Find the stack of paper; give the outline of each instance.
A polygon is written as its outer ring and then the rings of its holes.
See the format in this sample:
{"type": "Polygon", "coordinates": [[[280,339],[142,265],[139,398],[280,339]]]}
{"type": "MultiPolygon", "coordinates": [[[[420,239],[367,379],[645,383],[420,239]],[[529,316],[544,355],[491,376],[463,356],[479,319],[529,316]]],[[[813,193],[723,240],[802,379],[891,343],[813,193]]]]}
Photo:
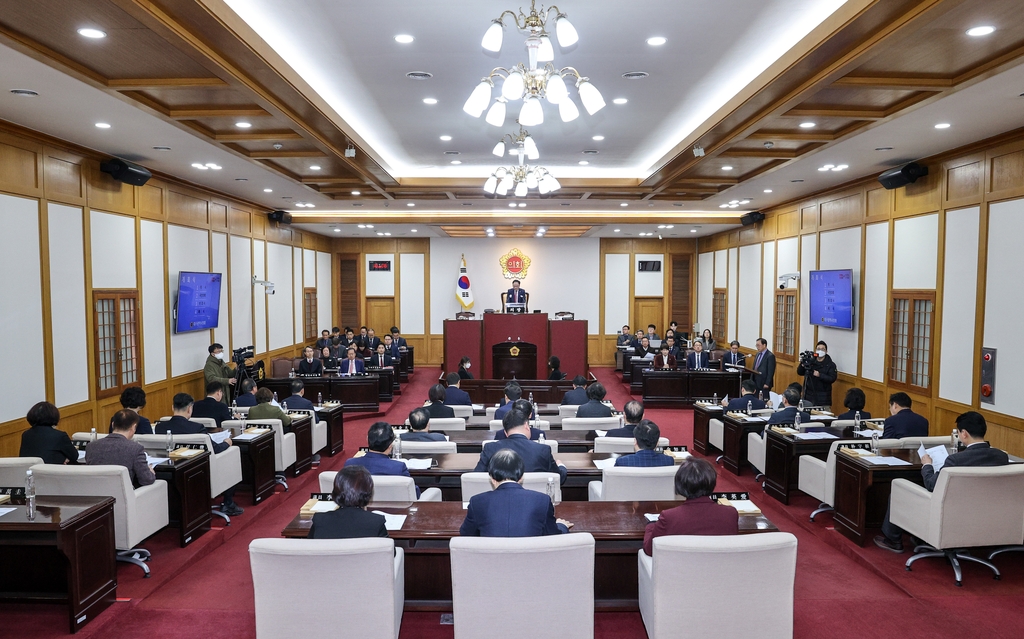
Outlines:
{"type": "Polygon", "coordinates": [[[482,404],[472,404],[473,411],[478,410],[484,410],[484,405],[482,404]]]}
{"type": "Polygon", "coordinates": [[[650,522],[654,522],[657,521],[660,517],[660,513],[647,513],[643,516],[650,522]]]}
{"type": "Polygon", "coordinates": [[[945,446],[943,445],[938,445],[927,449],[926,450],[922,443],[918,451],[919,456],[923,457],[926,454],[930,456],[932,460],[932,465],[935,472],[938,472],[943,466],[949,454],[945,446]]]}
{"type": "Polygon", "coordinates": [[[867,438],[871,438],[873,434],[878,432],[872,429],[868,429],[864,430],[854,431],[856,435],[867,438]]]}
{"type": "Polygon", "coordinates": [[[718,500],[718,503],[722,505],[727,505],[736,508],[740,515],[757,515],[761,514],[761,510],[750,500],[730,500],[722,498],[718,500]]]}
{"type": "Polygon", "coordinates": [[[225,430],[226,431],[210,433],[209,435],[211,439],[214,443],[222,443],[231,436],[231,431],[225,430]]]}
{"type": "Polygon", "coordinates": [[[385,526],[387,530],[392,531],[401,530],[408,515],[398,514],[390,514],[378,510],[374,510],[373,513],[381,515],[385,517],[385,526]]]}
{"type": "Polygon", "coordinates": [[[795,435],[796,438],[802,440],[829,439],[838,439],[838,436],[825,432],[803,432],[795,435]]]}
{"type": "Polygon", "coordinates": [[[170,461],[168,457],[153,457],[147,454],[146,456],[147,462],[150,466],[154,466],[170,461]]]}
{"type": "Polygon", "coordinates": [[[862,458],[872,464],[881,465],[895,466],[910,465],[912,464],[910,462],[896,457],[886,457],[874,455],[867,455],[862,458]]]}
{"type": "Polygon", "coordinates": [[[84,450],[78,450],[78,459],[80,462],[84,460],[86,456],[86,451],[84,450]]]}
{"type": "Polygon", "coordinates": [[[606,437],[608,431],[602,430],[595,430],[595,434],[596,433],[598,437],[606,437]]]}
{"type": "Polygon", "coordinates": [[[592,460],[596,467],[603,470],[604,469],[614,467],[616,459],[612,458],[607,458],[605,459],[598,459],[592,460]]]}
{"type": "Polygon", "coordinates": [[[431,458],[423,459],[416,459],[404,458],[399,461],[404,462],[409,470],[428,470],[432,465],[433,460],[431,458]]]}
{"type": "Polygon", "coordinates": [[[11,508],[7,507],[9,508],[0,508],[0,517],[7,514],[8,513],[13,512],[17,510],[17,508],[11,508]]]}
{"type": "Polygon", "coordinates": [[[255,439],[260,435],[253,433],[243,433],[238,435],[233,436],[233,441],[249,441],[255,439]]]}
{"type": "Polygon", "coordinates": [[[308,510],[313,513],[317,513],[330,512],[338,509],[338,505],[332,501],[318,501],[308,510]]]}

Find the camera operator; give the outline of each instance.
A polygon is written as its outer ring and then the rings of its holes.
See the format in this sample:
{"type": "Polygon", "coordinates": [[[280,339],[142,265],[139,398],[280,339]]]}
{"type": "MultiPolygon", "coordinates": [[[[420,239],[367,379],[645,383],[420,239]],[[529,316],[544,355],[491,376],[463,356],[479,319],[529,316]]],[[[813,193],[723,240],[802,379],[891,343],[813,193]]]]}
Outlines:
{"type": "Polygon", "coordinates": [[[215,382],[219,382],[225,390],[221,401],[226,404],[230,404],[230,393],[226,390],[233,387],[236,382],[235,371],[230,368],[227,364],[227,358],[222,345],[218,343],[210,344],[208,349],[209,355],[204,367],[204,374],[206,385],[215,382]]]}
{"type": "Polygon", "coordinates": [[[807,351],[801,354],[800,362],[797,368],[797,374],[805,376],[804,393],[804,400],[815,406],[820,406],[830,409],[832,402],[832,386],[837,378],[837,369],[835,364],[827,353],[827,344],[822,341],[818,341],[815,352],[807,351]]]}

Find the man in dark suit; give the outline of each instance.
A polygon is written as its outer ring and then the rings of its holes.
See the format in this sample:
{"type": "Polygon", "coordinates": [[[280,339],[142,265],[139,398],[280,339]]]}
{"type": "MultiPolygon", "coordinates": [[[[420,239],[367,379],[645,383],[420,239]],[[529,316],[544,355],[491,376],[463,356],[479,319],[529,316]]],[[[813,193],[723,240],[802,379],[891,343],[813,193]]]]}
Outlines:
{"type": "Polygon", "coordinates": [[[391,355],[386,352],[386,346],[382,343],[378,343],[375,354],[370,357],[367,363],[370,369],[381,369],[393,367],[393,360],[391,355]]]}
{"type": "Polygon", "coordinates": [[[623,325],[621,333],[617,337],[617,347],[625,346],[629,346],[633,339],[633,335],[631,334],[629,325],[623,325]]]}
{"type": "Polygon", "coordinates": [[[586,390],[588,401],[577,408],[576,418],[592,418],[611,417],[612,413],[611,408],[602,403],[606,395],[606,390],[600,382],[593,382],[586,390]]]}
{"type": "Polygon", "coordinates": [[[516,278],[512,283],[512,288],[508,289],[506,296],[506,304],[525,304],[527,300],[527,292],[521,288],[521,282],[516,278]]]}
{"type": "MultiPolygon", "coordinates": [[[[924,487],[929,491],[933,491],[942,469],[960,467],[982,467],[1003,466],[1009,464],[1007,452],[991,447],[984,439],[987,429],[987,423],[982,415],[974,411],[969,411],[959,415],[956,420],[956,425],[960,442],[966,447],[959,452],[955,451],[947,457],[937,472],[934,468],[932,458],[926,454],[920,458],[923,465],[921,469],[924,487]]],[[[890,512],[888,508],[881,529],[883,534],[875,537],[874,542],[878,547],[898,554],[903,552],[902,538],[904,531],[890,522],[890,512]]]]}
{"type": "Polygon", "coordinates": [[[22,433],[19,457],[38,457],[48,464],[77,464],[79,457],[78,452],[67,433],[56,428],[60,418],[59,410],[54,405],[47,402],[39,402],[32,407],[25,417],[31,427],[22,433]]]}
{"type": "Polygon", "coordinates": [[[512,408],[512,403],[522,397],[522,390],[519,384],[513,380],[505,384],[504,393],[505,403],[497,408],[494,415],[494,419],[501,420],[512,408]]]}
{"type": "Polygon", "coordinates": [[[290,382],[291,395],[285,401],[290,409],[315,411],[314,403],[304,397],[304,382],[300,379],[295,379],[290,382]]]}
{"type": "Polygon", "coordinates": [[[457,373],[449,373],[446,377],[447,386],[444,404],[448,406],[458,405],[471,406],[472,402],[469,394],[460,388],[461,378],[457,373]]]}
{"type": "Polygon", "coordinates": [[[351,346],[356,345],[356,341],[353,329],[346,326],[344,334],[340,339],[339,344],[343,350],[347,350],[351,346]]]}
{"type": "Polygon", "coordinates": [[[660,436],[660,429],[655,423],[649,420],[642,420],[634,429],[634,447],[635,453],[621,456],[616,459],[615,466],[620,467],[651,467],[670,466],[674,464],[674,459],[662,452],[655,451],[659,444],[660,436]]]}
{"type": "MultiPolygon", "coordinates": [[[[511,403],[512,410],[517,410],[525,414],[529,414],[533,408],[527,400],[519,399],[511,403]]],[[[532,441],[538,441],[541,437],[544,431],[533,426],[529,426],[530,435],[529,436],[532,441]]],[[[499,440],[507,439],[507,433],[503,430],[494,431],[493,440],[499,440]]]]}
{"type": "MultiPolygon", "coordinates": [[[[360,457],[352,457],[345,461],[344,467],[357,466],[363,466],[373,475],[411,476],[405,463],[390,458],[392,447],[396,438],[392,426],[386,422],[374,422],[369,428],[367,438],[369,450],[366,454],[360,457]]],[[[420,494],[420,490],[417,486],[416,491],[417,498],[420,494]]]]}
{"type": "Polygon", "coordinates": [[[398,327],[392,326],[390,329],[390,333],[394,344],[396,348],[401,349],[407,349],[408,345],[406,339],[401,336],[398,327]]]}
{"type": "Polygon", "coordinates": [[[656,350],[650,344],[650,339],[645,335],[639,339],[639,343],[634,348],[633,357],[652,359],[656,356],[656,350]]]}
{"type": "Polygon", "coordinates": [[[357,347],[350,347],[346,352],[346,359],[340,363],[339,374],[344,375],[350,375],[365,372],[365,366],[363,360],[357,357],[357,347]]]}
{"type": "Polygon", "coordinates": [[[421,407],[412,411],[409,415],[408,420],[409,420],[410,432],[404,433],[400,436],[401,441],[412,441],[416,442],[433,441],[446,441],[445,435],[441,433],[437,433],[429,432],[429,421],[431,417],[426,407],[421,407]]]}
{"type": "Polygon", "coordinates": [[[674,336],[671,335],[666,338],[664,343],[669,347],[669,354],[677,360],[683,359],[684,355],[684,351],[678,345],[674,336]]]}
{"type": "Polygon", "coordinates": [[[339,506],[338,510],[314,514],[308,535],[312,539],[343,539],[377,537],[388,537],[386,526],[386,517],[365,510],[373,495],[373,480],[368,470],[362,466],[354,465],[340,470],[336,475],[331,499],[339,506]]]}
{"type": "Polygon", "coordinates": [[[741,367],[745,367],[746,363],[746,356],[739,352],[740,345],[738,341],[734,340],[730,344],[730,349],[724,356],[722,361],[723,365],[727,365],[741,367]]]}
{"type": "Polygon", "coordinates": [[[206,384],[206,397],[193,405],[192,416],[195,417],[214,419],[219,428],[224,420],[229,420],[232,418],[230,408],[222,402],[224,390],[223,385],[219,382],[213,381],[206,384]]]}
{"type": "Polygon", "coordinates": [[[644,552],[649,556],[653,556],[653,539],[660,536],[671,535],[738,535],[738,512],[734,507],[721,505],[708,498],[715,489],[717,474],[711,463],[703,459],[691,457],[681,463],[675,477],[675,492],[686,499],[681,505],[661,512],[658,520],[647,525],[643,545],[644,552]]]}
{"type": "Polygon", "coordinates": [[[332,344],[330,332],[325,329],[321,331],[321,336],[315,344],[315,349],[318,351],[322,351],[323,348],[330,348],[332,344]]]}
{"type": "Polygon", "coordinates": [[[241,381],[239,394],[235,401],[235,405],[243,407],[252,407],[256,405],[255,393],[257,388],[255,383],[251,378],[246,378],[241,381]]]}
{"type": "Polygon", "coordinates": [[[553,458],[551,448],[545,444],[540,444],[529,440],[529,430],[528,415],[524,412],[512,409],[503,417],[503,427],[507,438],[499,442],[483,447],[475,472],[488,471],[490,458],[500,450],[507,449],[515,450],[522,459],[526,472],[547,472],[558,473],[560,477],[560,483],[564,484],[567,474],[564,464],[553,458]]]}
{"type": "Polygon", "coordinates": [[[120,465],[127,468],[134,488],[153,484],[156,478],[153,469],[148,463],[144,447],[139,443],[131,441],[135,434],[139,416],[131,410],[124,409],[115,413],[112,419],[112,432],[106,437],[89,442],[87,446],[85,463],[89,465],[120,465]]]}
{"type": "Polygon", "coordinates": [[[313,348],[307,346],[303,351],[304,358],[299,363],[298,373],[304,375],[323,375],[323,365],[321,361],[315,357],[313,348]]]}
{"type": "Polygon", "coordinates": [[[385,348],[385,352],[392,358],[393,362],[397,363],[401,358],[401,349],[390,334],[385,334],[383,340],[383,344],[385,348]]]}
{"type": "Polygon", "coordinates": [[[634,428],[643,421],[644,407],[642,403],[635,400],[628,401],[623,409],[625,424],[621,427],[608,430],[606,436],[612,437],[634,438],[634,428]]]}
{"type": "Polygon", "coordinates": [[[768,345],[765,338],[761,337],[756,340],[755,345],[757,352],[753,367],[755,371],[754,380],[760,395],[767,402],[770,396],[770,390],[774,384],[774,376],[776,368],[776,362],[774,354],[768,350],[768,345]]]}
{"type": "MultiPolygon", "coordinates": [[[[139,415],[139,420],[135,430],[136,434],[153,434],[151,422],[145,417],[141,416],[140,411],[146,406],[146,395],[144,390],[140,387],[136,386],[126,388],[121,394],[120,401],[122,407],[132,411],[139,415]]],[[[112,423],[112,419],[108,432],[113,432],[112,423]]]]}
{"type": "Polygon", "coordinates": [[[580,406],[588,401],[586,393],[586,378],[580,375],[573,377],[573,388],[565,394],[560,405],[573,405],[580,406]]]}
{"type": "Polygon", "coordinates": [[[550,497],[540,492],[525,489],[521,484],[525,469],[524,461],[513,449],[502,449],[489,459],[487,471],[494,490],[475,495],[470,499],[465,519],[460,529],[460,536],[507,537],[530,537],[566,533],[571,523],[555,519],[553,504],[550,497]]]}
{"type": "Polygon", "coordinates": [[[703,352],[703,345],[701,341],[695,341],[693,343],[693,351],[687,357],[687,368],[691,370],[705,369],[709,367],[709,357],[707,353],[703,352]]]}
{"type": "Polygon", "coordinates": [[[811,414],[806,411],[799,411],[798,407],[800,400],[800,393],[793,388],[787,388],[783,395],[783,409],[772,414],[768,421],[768,425],[781,424],[795,424],[796,414],[800,414],[801,423],[805,424],[811,421],[811,414]]]}
{"type": "Polygon", "coordinates": [[[889,399],[889,407],[891,416],[885,419],[882,438],[887,439],[900,439],[906,437],[927,437],[929,430],[929,423],[926,418],[911,411],[912,399],[905,393],[899,392],[891,395],[889,399]]]}
{"type": "Polygon", "coordinates": [[[377,352],[377,347],[383,343],[377,336],[376,338],[374,329],[370,328],[367,332],[367,337],[365,341],[365,348],[367,349],[372,353],[377,352]]]}
{"type": "Polygon", "coordinates": [[[757,397],[755,383],[750,379],[742,381],[741,388],[741,393],[740,397],[733,398],[727,401],[724,398],[721,403],[724,408],[725,412],[746,412],[749,404],[752,410],[763,410],[766,406],[764,401],[757,397]]]}
{"type": "Polygon", "coordinates": [[[444,405],[444,401],[446,397],[446,390],[444,386],[440,384],[435,384],[428,390],[428,398],[431,402],[426,408],[429,414],[429,418],[455,418],[455,413],[451,407],[444,405]]]}

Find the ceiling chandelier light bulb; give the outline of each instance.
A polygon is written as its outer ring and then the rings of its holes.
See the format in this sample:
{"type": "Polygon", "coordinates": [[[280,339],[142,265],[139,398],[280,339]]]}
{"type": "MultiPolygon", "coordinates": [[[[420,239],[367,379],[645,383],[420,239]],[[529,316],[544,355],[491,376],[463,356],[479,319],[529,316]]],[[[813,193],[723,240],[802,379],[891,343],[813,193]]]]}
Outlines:
{"type": "Polygon", "coordinates": [[[558,105],[564,100],[568,98],[568,91],[562,76],[556,73],[551,75],[548,79],[546,87],[546,97],[549,103],[558,105]]]}
{"type": "Polygon", "coordinates": [[[523,147],[526,153],[528,159],[533,160],[539,159],[539,150],[536,144],[530,136],[526,136],[523,142],[523,147]]]}
{"type": "Polygon", "coordinates": [[[484,191],[489,194],[494,194],[497,188],[498,184],[497,178],[492,174],[485,182],[484,187],[484,191]]]}
{"type": "Polygon", "coordinates": [[[588,80],[581,80],[577,87],[578,89],[581,101],[588,114],[592,115],[604,107],[606,103],[598,89],[591,84],[588,80]]]}
{"type": "Polygon", "coordinates": [[[492,84],[489,79],[484,79],[477,85],[464,105],[463,110],[472,117],[479,118],[487,107],[491,97],[492,84]]]}
{"type": "Polygon", "coordinates": [[[527,173],[526,180],[525,184],[528,189],[533,189],[538,187],[538,179],[535,171],[531,171],[527,173]]]}
{"type": "Polygon", "coordinates": [[[525,197],[528,192],[527,182],[519,182],[516,186],[514,193],[516,197],[525,197]]]}
{"type": "Polygon", "coordinates": [[[558,103],[560,119],[564,122],[570,122],[579,117],[579,110],[571,98],[567,96],[558,103]]]}
{"type": "Polygon", "coordinates": [[[499,184],[497,191],[500,195],[504,195],[513,187],[514,181],[513,177],[511,173],[506,173],[499,184]]]}
{"type": "Polygon", "coordinates": [[[499,52],[502,46],[503,36],[503,23],[499,20],[494,20],[483,36],[481,46],[486,50],[493,52],[499,52]]]}
{"type": "Polygon", "coordinates": [[[571,46],[577,42],[579,38],[578,33],[565,14],[559,14],[556,19],[556,36],[560,46],[566,48],[571,46]]]}
{"type": "Polygon", "coordinates": [[[543,178],[539,180],[537,187],[540,194],[543,195],[547,194],[549,191],[549,184],[546,179],[547,178],[543,178]]]}
{"type": "Polygon", "coordinates": [[[491,106],[487,113],[486,122],[494,126],[502,126],[504,123],[506,115],[506,103],[504,99],[499,98],[491,106]]]}
{"type": "Polygon", "coordinates": [[[545,34],[540,36],[539,41],[539,46],[537,52],[537,62],[552,62],[554,59],[554,51],[549,36],[545,34]]]}
{"type": "Polygon", "coordinates": [[[502,85],[501,94],[506,100],[517,100],[522,98],[525,85],[523,76],[517,71],[512,71],[505,79],[502,85]]]}
{"type": "Polygon", "coordinates": [[[540,100],[534,96],[530,96],[525,99],[519,115],[519,121],[522,126],[536,126],[542,124],[544,120],[542,106],[540,100]]]}
{"type": "Polygon", "coordinates": [[[504,140],[498,142],[495,146],[492,151],[493,155],[499,157],[503,157],[506,150],[506,146],[504,140]]]}

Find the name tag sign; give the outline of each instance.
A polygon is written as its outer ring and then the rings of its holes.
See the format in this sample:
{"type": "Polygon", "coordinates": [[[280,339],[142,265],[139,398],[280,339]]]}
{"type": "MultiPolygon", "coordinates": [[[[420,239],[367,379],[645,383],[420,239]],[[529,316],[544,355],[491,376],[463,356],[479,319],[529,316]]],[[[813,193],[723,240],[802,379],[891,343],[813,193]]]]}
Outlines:
{"type": "Polygon", "coordinates": [[[81,451],[85,450],[89,442],[88,441],[75,440],[73,443],[76,449],[81,451]]]}
{"type": "Polygon", "coordinates": [[[861,443],[859,442],[857,443],[844,443],[838,444],[837,449],[841,449],[845,448],[849,449],[853,449],[870,450],[871,446],[870,442],[865,442],[861,443]]]}
{"type": "Polygon", "coordinates": [[[364,453],[365,453],[369,452],[369,448],[365,446],[361,446],[363,447],[359,447],[358,450],[364,453]]]}
{"type": "Polygon", "coordinates": [[[745,492],[714,492],[709,496],[712,501],[717,503],[719,499],[726,499],[730,501],[734,501],[749,500],[749,493],[745,492]]]}
{"type": "Polygon", "coordinates": [[[314,499],[318,501],[331,501],[332,499],[331,493],[326,493],[314,492],[310,494],[310,499],[314,499]]]}
{"type": "Polygon", "coordinates": [[[0,487],[0,495],[8,495],[12,497],[12,499],[25,499],[26,489],[23,487],[0,487]]]}
{"type": "Polygon", "coordinates": [[[190,443],[188,444],[175,444],[175,450],[181,449],[198,450],[206,450],[206,446],[203,444],[190,443]]]}
{"type": "Polygon", "coordinates": [[[680,445],[676,446],[667,446],[663,448],[664,451],[669,452],[688,452],[688,447],[684,445],[680,445]]]}

